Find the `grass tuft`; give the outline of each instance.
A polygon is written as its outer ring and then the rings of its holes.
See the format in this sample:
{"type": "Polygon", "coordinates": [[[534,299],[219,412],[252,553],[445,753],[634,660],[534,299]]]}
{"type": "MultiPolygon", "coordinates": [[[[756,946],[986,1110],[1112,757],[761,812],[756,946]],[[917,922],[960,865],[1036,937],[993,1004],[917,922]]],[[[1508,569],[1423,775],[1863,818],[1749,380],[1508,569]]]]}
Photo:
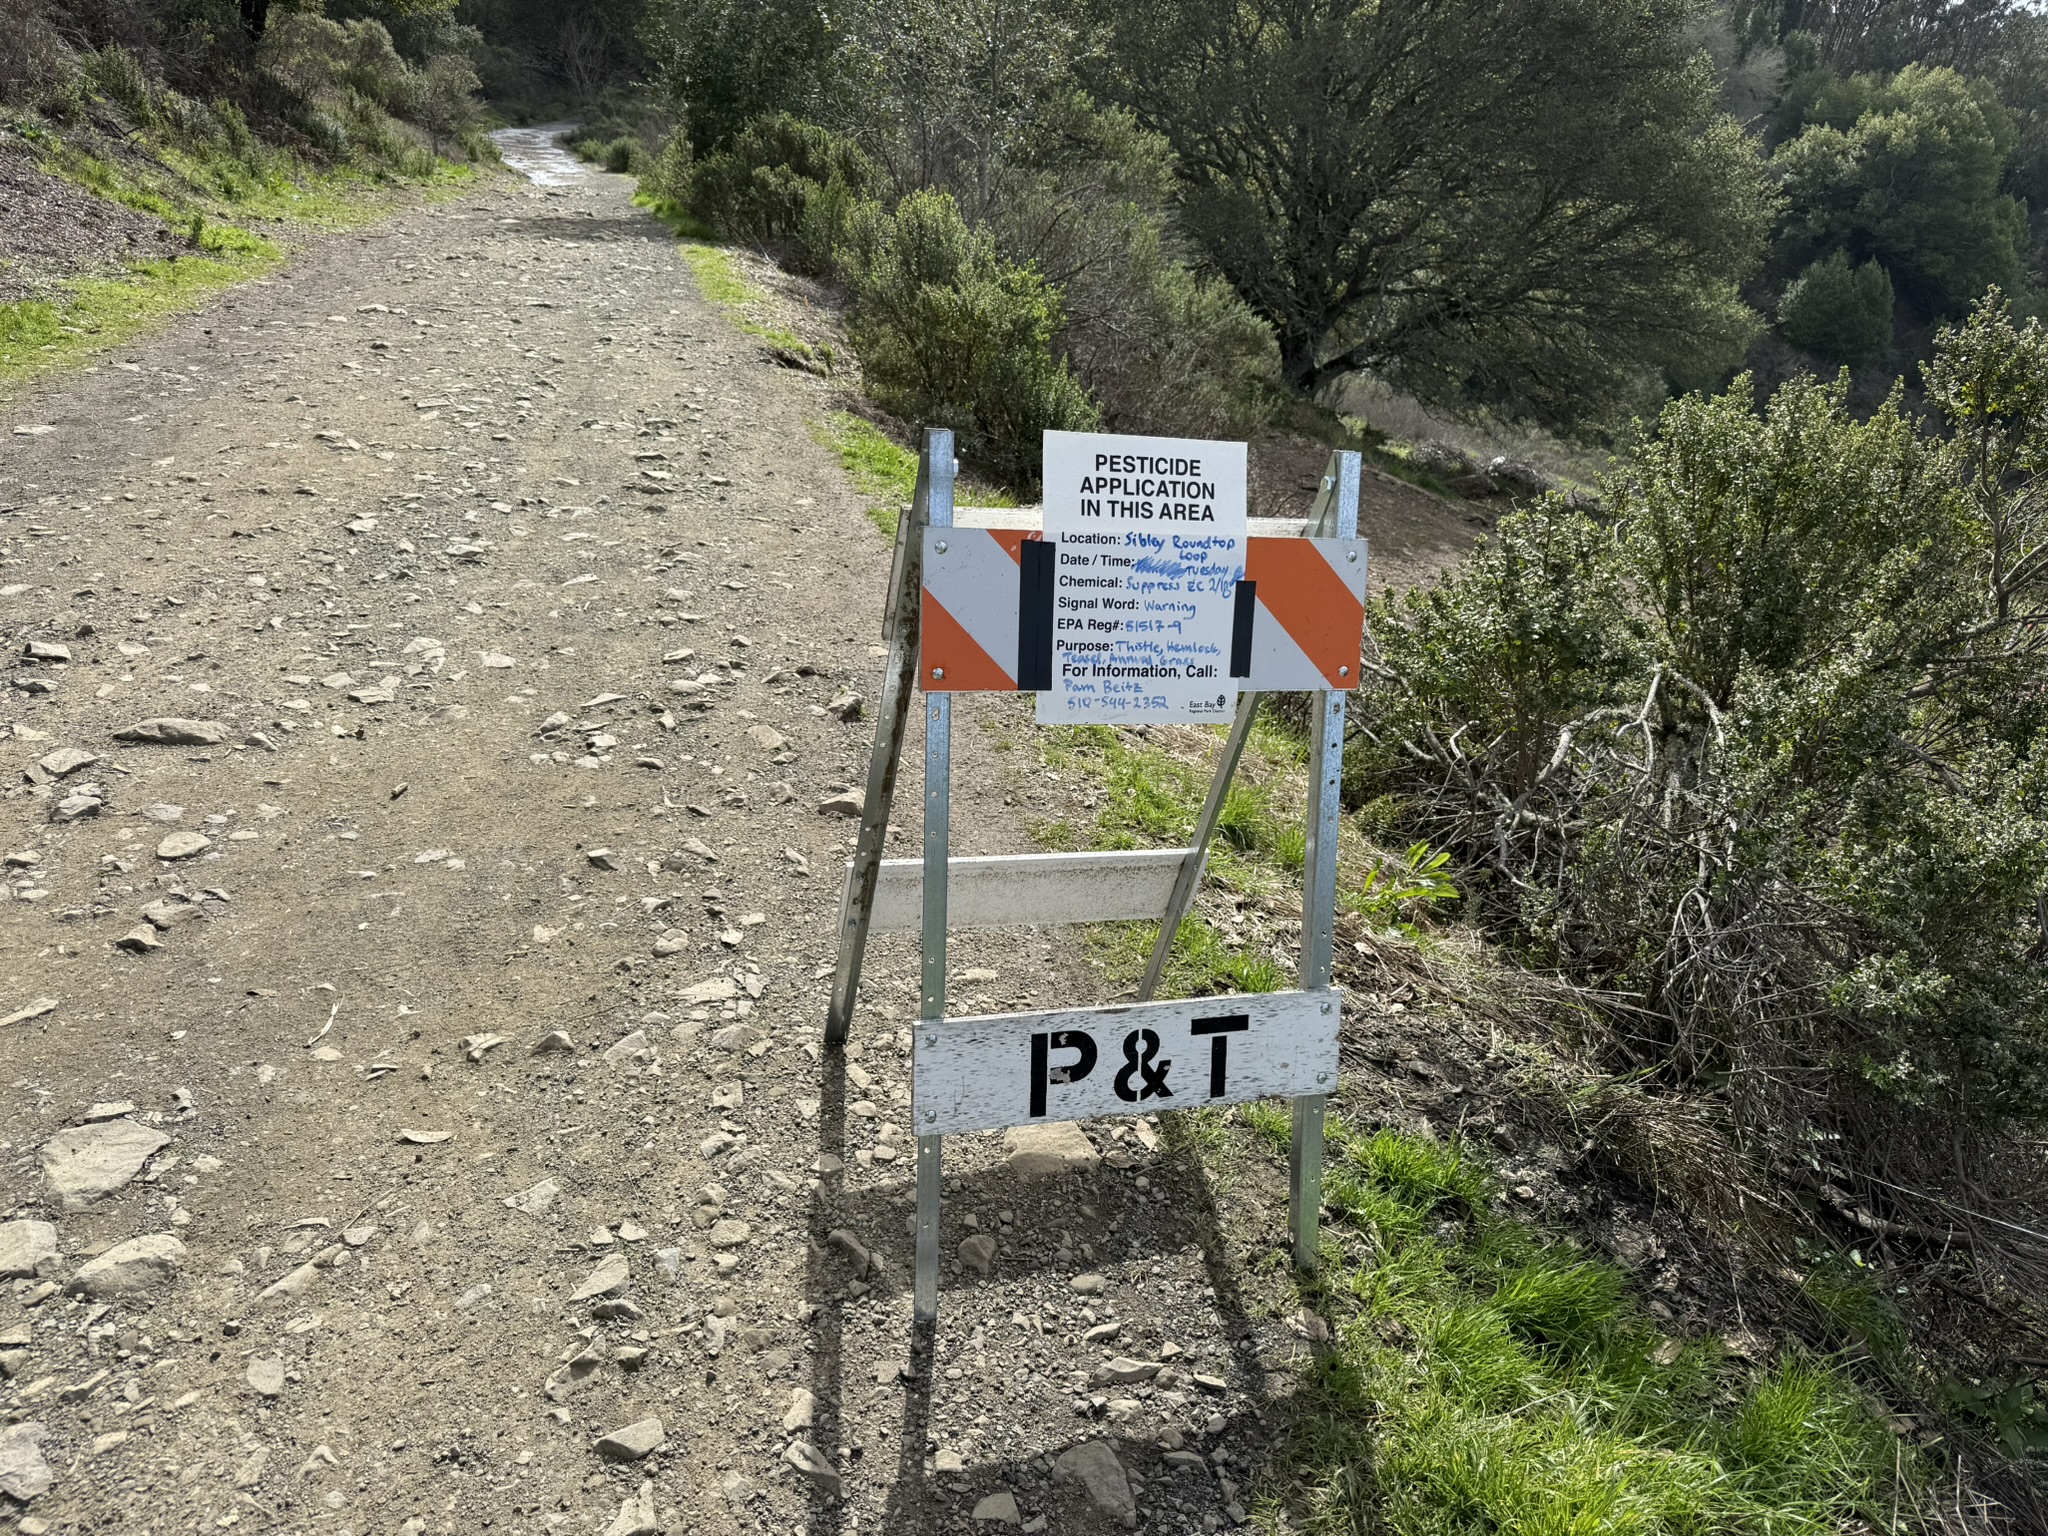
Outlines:
{"type": "MultiPolygon", "coordinates": [[[[1334,1216],[1316,1289],[1334,1314],[1334,1345],[1305,1369],[1293,1427],[1260,1506],[1267,1527],[1331,1536],[1506,1536],[1711,1536],[1734,1531],[1796,1536],[1891,1528],[1896,1499],[1910,1508],[1914,1470],[1845,1375],[1821,1363],[1790,1356],[1760,1373],[1723,1355],[1717,1344],[1662,1338],[1629,1301],[1621,1271],[1492,1209],[1488,1173],[1464,1144],[1353,1130],[1332,1117],[1324,1202],[1334,1216]]],[[[1254,1106],[1246,1117],[1256,1135],[1284,1147],[1288,1118],[1280,1106],[1254,1106]]]]}
{"type": "Polygon", "coordinates": [[[811,429],[818,442],[834,451],[857,492],[869,501],[866,514],[888,540],[895,539],[900,510],[914,498],[918,466],[916,454],[891,440],[871,423],[842,410],[812,424],[811,429]]]}

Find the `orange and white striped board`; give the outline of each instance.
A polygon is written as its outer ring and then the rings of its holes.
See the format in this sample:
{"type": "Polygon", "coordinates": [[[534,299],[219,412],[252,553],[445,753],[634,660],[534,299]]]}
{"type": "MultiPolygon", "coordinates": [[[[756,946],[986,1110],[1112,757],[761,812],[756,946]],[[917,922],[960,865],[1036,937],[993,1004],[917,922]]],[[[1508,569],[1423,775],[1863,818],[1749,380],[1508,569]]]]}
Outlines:
{"type": "MultiPolygon", "coordinates": [[[[1054,550],[1037,530],[951,527],[926,529],[919,678],[926,692],[1028,691],[1050,687],[1054,550]]],[[[1363,538],[1253,537],[1246,542],[1246,577],[1238,584],[1230,676],[1246,689],[1261,692],[1357,689],[1363,636],[1367,548],[1363,538]]]]}

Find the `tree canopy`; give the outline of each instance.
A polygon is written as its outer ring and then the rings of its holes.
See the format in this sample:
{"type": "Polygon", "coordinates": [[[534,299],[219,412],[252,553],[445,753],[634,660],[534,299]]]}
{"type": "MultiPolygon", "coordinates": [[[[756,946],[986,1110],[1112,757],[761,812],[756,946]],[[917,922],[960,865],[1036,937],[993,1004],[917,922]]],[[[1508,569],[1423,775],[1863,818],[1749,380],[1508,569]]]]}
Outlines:
{"type": "Polygon", "coordinates": [[[1429,399],[1506,404],[1548,421],[1569,422],[1642,398],[1646,379],[1709,380],[1740,357],[1755,324],[1737,289],[1759,259],[1773,204],[1754,143],[1716,109],[1714,76],[1687,37],[1696,6],[1670,0],[1194,0],[1160,8],[1099,4],[1105,42],[1091,81],[1171,144],[1183,184],[1183,221],[1202,253],[1277,330],[1287,381],[1308,388],[1344,371],[1370,367],[1429,399]]]}

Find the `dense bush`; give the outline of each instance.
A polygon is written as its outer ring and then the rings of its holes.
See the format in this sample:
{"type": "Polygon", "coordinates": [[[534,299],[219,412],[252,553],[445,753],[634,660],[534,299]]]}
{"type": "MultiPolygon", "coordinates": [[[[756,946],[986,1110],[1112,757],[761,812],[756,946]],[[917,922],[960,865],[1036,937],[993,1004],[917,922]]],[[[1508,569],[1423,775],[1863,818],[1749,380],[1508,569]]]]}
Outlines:
{"type": "Polygon", "coordinates": [[[970,229],[950,194],[927,190],[909,195],[891,215],[869,204],[842,253],[843,269],[855,295],[853,333],[869,392],[881,407],[907,419],[954,426],[964,451],[995,475],[1018,484],[1036,480],[1043,430],[1088,430],[1099,420],[1087,394],[1052,348],[1062,320],[1058,296],[1035,271],[1002,260],[987,233],[970,229]]]}
{"type": "Polygon", "coordinates": [[[1099,110],[1083,97],[1069,96],[1047,104],[1030,132],[1019,137],[989,189],[990,228],[1004,256],[1035,267],[1061,290],[1068,319],[1062,340],[1073,366],[1113,429],[1188,436],[1248,437],[1269,420],[1278,397],[1279,354],[1271,329],[1222,280],[1198,275],[1174,254],[1165,216],[1172,199],[1171,159],[1162,140],[1139,129],[1126,113],[1099,110]]]}
{"type": "Polygon", "coordinates": [[[683,204],[691,215],[729,239],[759,241],[788,239],[803,234],[806,207],[812,195],[836,180],[842,190],[834,198],[864,200],[882,191],[882,175],[875,162],[847,138],[785,114],[771,114],[754,120],[725,147],[697,162],[689,177],[683,204]]]}
{"type": "MultiPolygon", "coordinates": [[[[1391,796],[1399,823],[1470,860],[1482,909],[1529,954],[1628,1004],[1630,1054],[1674,1080],[1721,1085],[1750,1134],[1804,1158],[1805,1138],[1908,1124],[1947,1148],[1946,1125],[2048,1120],[2048,929],[2048,667],[2031,628],[2048,573],[2036,552],[2048,524],[2035,476],[2048,466],[2048,333],[2017,324],[1996,298],[1943,337],[1928,385],[1954,441],[1924,438],[1894,399],[1859,421],[1841,387],[1795,380],[1758,412],[1742,379],[1726,394],[1675,401],[1650,442],[1606,486],[1610,520],[1596,523],[1557,499],[1515,519],[1442,584],[1374,612],[1378,664],[1346,773],[1352,798],[1391,796]]],[[[1914,1150],[1903,1133],[1887,1150],[1898,1167],[1914,1150]]]]}
{"type": "Polygon", "coordinates": [[[1779,324],[1788,341],[1831,362],[1854,367],[1873,363],[1883,356],[1891,344],[1894,291],[1889,275],[1875,260],[1853,266],[1846,252],[1838,251],[1812,264],[1788,286],[1779,306],[1779,324]]]}
{"type": "Polygon", "coordinates": [[[118,44],[111,44],[86,57],[85,68],[87,79],[102,94],[119,105],[132,124],[138,127],[149,127],[156,121],[155,102],[148,78],[139,59],[130,50],[118,44]]]}
{"type": "Polygon", "coordinates": [[[1947,69],[1912,66],[1888,81],[1872,75],[1830,80],[1804,109],[1808,125],[1773,156],[1790,203],[1787,238],[1881,260],[1902,296],[1930,317],[1958,316],[1990,285],[2010,285],[2021,277],[2027,244],[2026,211],[2001,185],[2016,142],[2016,127],[1991,85],[1947,69]]]}

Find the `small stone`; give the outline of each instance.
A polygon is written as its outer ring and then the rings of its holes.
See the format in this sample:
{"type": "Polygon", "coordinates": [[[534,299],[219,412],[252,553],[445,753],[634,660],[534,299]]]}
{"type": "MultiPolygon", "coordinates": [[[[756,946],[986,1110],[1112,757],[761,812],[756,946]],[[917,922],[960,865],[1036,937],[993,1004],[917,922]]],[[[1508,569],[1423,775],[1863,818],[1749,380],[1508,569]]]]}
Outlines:
{"type": "Polygon", "coordinates": [[[175,1280],[186,1254],[185,1244],[169,1234],[152,1234],[118,1243],[82,1266],[71,1282],[71,1289],[99,1299],[137,1295],[175,1280]]]}
{"type": "Polygon", "coordinates": [[[1022,1524],[1021,1514],[1014,1495],[1006,1489],[984,1497],[975,1506],[972,1512],[972,1518],[977,1521],[1001,1523],[1016,1527],[1022,1524]]]}
{"type": "Polygon", "coordinates": [[[1004,1138],[1007,1165],[1012,1172],[1027,1178],[1094,1173],[1102,1159],[1078,1124],[1071,1122],[1014,1127],[1006,1132],[1004,1138]]]}
{"type": "Polygon", "coordinates": [[[603,1053],[603,1059],[606,1063],[616,1065],[632,1061],[646,1055],[651,1050],[645,1031],[634,1030],[603,1053]]]}
{"type": "Polygon", "coordinates": [[[586,859],[591,866],[600,870],[615,871],[619,866],[617,858],[609,848],[594,848],[586,851],[586,859]]]}
{"type": "Polygon", "coordinates": [[[846,691],[837,695],[825,706],[827,713],[844,722],[858,721],[862,716],[864,705],[864,698],[858,692],[846,691]]]}
{"type": "Polygon", "coordinates": [[[445,1142],[453,1138],[454,1133],[449,1131],[431,1131],[408,1128],[402,1128],[398,1136],[402,1143],[417,1145],[433,1145],[445,1142]]]}
{"type": "Polygon", "coordinates": [[[211,846],[211,840],[202,834],[191,830],[178,830],[168,834],[158,844],[156,852],[158,857],[165,860],[180,860],[197,855],[211,846]]]}
{"type": "Polygon", "coordinates": [[[746,1222],[732,1219],[725,1219],[714,1223],[707,1237],[711,1246],[719,1248],[733,1248],[745,1244],[751,1236],[750,1228],[746,1222]]]}
{"type": "Polygon", "coordinates": [[[1126,1385],[1152,1380],[1163,1368],[1162,1362],[1142,1361],[1118,1355],[1106,1362],[1094,1373],[1100,1384],[1126,1385]]]}
{"type": "Polygon", "coordinates": [[[817,808],[820,815],[859,818],[864,812],[864,794],[857,790],[848,790],[825,799],[817,808]]]}
{"type": "Polygon", "coordinates": [[[1083,1295],[1094,1295],[1102,1293],[1105,1283],[1101,1273],[1088,1272],[1072,1277],[1068,1282],[1070,1290],[1083,1295]]]}
{"type": "Polygon", "coordinates": [[[572,1294],[572,1302],[589,1300],[622,1290],[630,1279],[630,1267],[628,1259],[623,1253],[608,1255],[572,1294]]]}
{"type": "Polygon", "coordinates": [[[531,1054],[572,1053],[575,1049],[573,1040],[565,1031],[556,1030],[548,1032],[531,1047],[531,1054]]]}
{"type": "Polygon", "coordinates": [[[875,1266],[874,1258],[870,1251],[849,1228],[833,1229],[827,1236],[827,1245],[840,1250],[848,1258],[855,1278],[864,1280],[875,1266]]]}
{"type": "Polygon", "coordinates": [[[472,1063],[480,1063],[487,1052],[507,1042],[504,1037],[493,1033],[481,1033],[466,1037],[463,1042],[465,1055],[472,1063]]]}
{"type": "Polygon", "coordinates": [[[766,1038],[763,1032],[755,1026],[743,1023],[735,1023],[721,1028],[713,1033],[709,1042],[713,1048],[728,1051],[746,1050],[766,1038]]]}
{"type": "Polygon", "coordinates": [[[785,1433],[793,1433],[800,1429],[810,1428],[813,1424],[815,1409],[815,1395],[807,1389],[797,1387],[792,1394],[792,1401],[782,1420],[782,1427],[785,1433]]]}
{"type": "Polygon", "coordinates": [[[138,926],[114,941],[114,947],[134,953],[145,953],[157,951],[166,947],[157,930],[147,922],[138,926]]]}
{"type": "Polygon", "coordinates": [[[753,1493],[753,1483],[737,1470],[728,1470],[720,1477],[720,1493],[734,1508],[742,1505],[753,1493]]]}
{"type": "Polygon", "coordinates": [[[30,1502],[49,1490],[54,1480],[52,1471],[39,1448],[45,1431],[39,1423],[31,1421],[0,1428],[0,1492],[22,1503],[30,1502]]]}
{"type": "Polygon", "coordinates": [[[177,717],[152,717],[115,733],[115,739],[128,742],[169,745],[217,745],[225,741],[225,729],[219,722],[194,720],[177,717]]]}
{"type": "Polygon", "coordinates": [[[783,1460],[793,1467],[817,1489],[833,1497],[839,1496],[842,1489],[841,1476],[826,1455],[806,1440],[793,1440],[784,1452],[783,1460]]]}
{"type": "Polygon", "coordinates": [[[1081,1483],[1097,1510],[1128,1525],[1136,1520],[1136,1503],[1126,1474],[1111,1447],[1102,1440],[1091,1440],[1071,1448],[1054,1461],[1054,1478],[1081,1483]]]}
{"type": "Polygon", "coordinates": [[[633,1461],[642,1459],[667,1444],[663,1423],[659,1418],[649,1417],[614,1430],[597,1441],[595,1448],[601,1456],[613,1461],[633,1461]]]}
{"type": "Polygon", "coordinates": [[[656,1536],[660,1529],[652,1481],[643,1481],[636,1493],[623,1501],[618,1512],[602,1536],[656,1536]]]}
{"type": "Polygon", "coordinates": [[[0,1279],[33,1277],[42,1263],[56,1258],[58,1254],[58,1233],[55,1224],[33,1220],[16,1220],[0,1223],[0,1279]]]}
{"type": "Polygon", "coordinates": [[[140,1172],[148,1159],[171,1140],[163,1133],[126,1119],[59,1130],[42,1148],[41,1159],[47,1192],[67,1211],[80,1210],[97,1199],[126,1185],[140,1172]]]}
{"type": "Polygon", "coordinates": [[[669,929],[659,936],[653,944],[653,953],[658,957],[667,957],[686,952],[691,945],[687,933],[679,929],[669,929]]]}
{"type": "Polygon", "coordinates": [[[978,1233],[965,1238],[958,1247],[958,1255],[962,1263],[984,1277],[990,1275],[997,1253],[997,1241],[992,1235],[978,1233]]]}
{"type": "Polygon", "coordinates": [[[264,1398],[276,1398],[282,1394],[285,1384],[285,1365],[280,1355],[256,1356],[250,1360],[245,1375],[246,1382],[255,1393],[264,1398]]]}
{"type": "Polygon", "coordinates": [[[749,727],[746,734],[763,750],[771,753],[781,751],[787,744],[787,739],[781,732],[763,724],[756,724],[749,727]]]}
{"type": "Polygon", "coordinates": [[[561,1187],[552,1179],[544,1179],[516,1195],[506,1198],[503,1202],[507,1207],[535,1217],[546,1215],[561,1192],[561,1187]]]}
{"type": "Polygon", "coordinates": [[[23,653],[26,659],[49,662],[70,662],[73,658],[69,648],[61,643],[30,640],[25,643],[23,653]]]}
{"type": "Polygon", "coordinates": [[[73,772],[100,761],[98,755],[79,748],[66,747],[51,752],[39,760],[38,766],[53,778],[62,778],[73,772]]]}
{"type": "Polygon", "coordinates": [[[141,914],[153,928],[163,932],[205,916],[202,904],[181,894],[171,893],[142,907],[141,914]]]}

